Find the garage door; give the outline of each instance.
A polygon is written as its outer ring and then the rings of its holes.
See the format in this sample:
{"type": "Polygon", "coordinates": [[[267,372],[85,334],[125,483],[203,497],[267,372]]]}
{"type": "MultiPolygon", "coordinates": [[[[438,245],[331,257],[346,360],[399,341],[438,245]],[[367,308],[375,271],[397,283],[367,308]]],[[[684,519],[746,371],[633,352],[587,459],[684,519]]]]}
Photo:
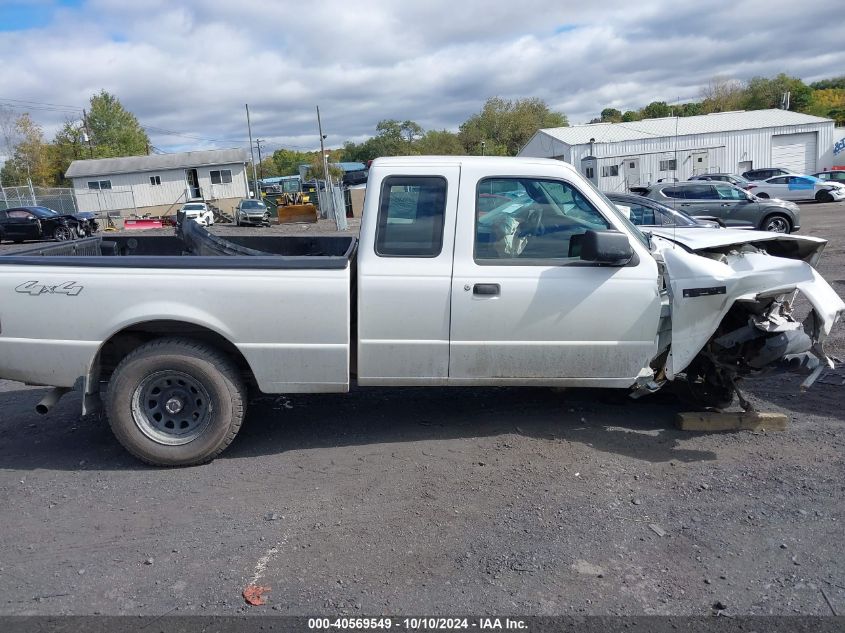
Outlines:
{"type": "Polygon", "coordinates": [[[809,133],[778,135],[772,136],[772,159],[771,166],[786,168],[799,173],[808,174],[816,171],[817,143],[816,139],[817,133],[809,133]]]}

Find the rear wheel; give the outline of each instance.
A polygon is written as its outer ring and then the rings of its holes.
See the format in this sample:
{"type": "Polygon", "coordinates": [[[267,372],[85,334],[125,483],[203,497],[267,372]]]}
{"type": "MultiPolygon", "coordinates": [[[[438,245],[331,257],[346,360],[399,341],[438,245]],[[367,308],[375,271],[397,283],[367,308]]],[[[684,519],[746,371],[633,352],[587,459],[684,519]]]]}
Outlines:
{"type": "Polygon", "coordinates": [[[229,358],[205,344],[186,339],[166,338],[147,343],[128,355],[116,368],[109,383],[105,403],[111,429],[122,445],[133,455],[150,464],[164,466],[184,466],[209,462],[226,448],[238,433],[244,417],[246,391],[237,368],[229,358]]]}
{"type": "Polygon", "coordinates": [[[828,203],[834,201],[833,195],[827,190],[821,190],[815,195],[815,200],[820,203],[828,203]]]}
{"type": "Polygon", "coordinates": [[[786,216],[779,214],[772,214],[774,215],[767,216],[761,226],[762,230],[771,232],[788,234],[791,230],[791,222],[786,216]]]}

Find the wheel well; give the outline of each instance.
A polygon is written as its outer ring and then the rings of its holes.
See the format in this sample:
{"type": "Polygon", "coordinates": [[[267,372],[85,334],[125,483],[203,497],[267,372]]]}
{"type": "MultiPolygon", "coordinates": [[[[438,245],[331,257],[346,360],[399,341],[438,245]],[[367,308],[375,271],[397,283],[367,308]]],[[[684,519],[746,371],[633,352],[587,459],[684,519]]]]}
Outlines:
{"type": "Polygon", "coordinates": [[[112,335],[100,348],[92,366],[90,385],[109,380],[114,370],[123,358],[139,347],[155,339],[175,337],[201,341],[227,355],[239,368],[246,383],[251,386],[255,384],[254,376],[248,363],[238,348],[225,337],[214,331],[199,325],[173,320],[157,320],[132,325],[112,335]]]}

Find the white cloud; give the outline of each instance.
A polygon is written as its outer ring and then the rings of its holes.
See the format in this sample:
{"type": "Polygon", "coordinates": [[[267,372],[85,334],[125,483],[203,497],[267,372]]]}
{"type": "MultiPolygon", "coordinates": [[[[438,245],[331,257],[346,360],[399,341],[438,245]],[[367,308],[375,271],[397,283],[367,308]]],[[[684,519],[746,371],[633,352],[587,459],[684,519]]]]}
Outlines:
{"type": "MultiPolygon", "coordinates": [[[[536,0],[489,2],[483,0],[396,2],[332,0],[318,3],[203,0],[176,4],[159,0],[130,5],[121,0],[90,0],[78,9],[60,9],[50,24],[32,31],[0,31],[0,97],[84,107],[90,95],[102,88],[114,93],[146,125],[215,141],[203,141],[151,131],[154,144],[161,147],[231,146],[246,139],[244,103],[250,103],[254,135],[269,140],[271,149],[283,145],[313,148],[318,144],[314,106],[319,103],[331,146],[372,134],[378,119],[413,118],[427,128],[455,128],[490,96],[539,97],[569,115],[571,122],[586,122],[606,107],[637,108],[653,100],[696,99],[701,86],[715,75],[747,77],[787,72],[811,80],[839,74],[845,65],[845,52],[825,15],[838,14],[838,0],[809,0],[798,11],[788,0],[714,0],[682,6],[670,0],[558,3],[536,0]]],[[[31,112],[50,134],[69,113],[42,109],[31,112]]]]}

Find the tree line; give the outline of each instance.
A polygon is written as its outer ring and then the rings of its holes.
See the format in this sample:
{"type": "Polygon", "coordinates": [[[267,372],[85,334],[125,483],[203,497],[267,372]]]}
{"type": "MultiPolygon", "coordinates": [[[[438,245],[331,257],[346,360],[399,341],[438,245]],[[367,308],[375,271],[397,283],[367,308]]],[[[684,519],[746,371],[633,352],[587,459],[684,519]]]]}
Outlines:
{"type": "Polygon", "coordinates": [[[25,185],[29,179],[34,185],[47,186],[68,186],[64,175],[73,159],[106,158],[149,154],[150,140],[135,116],[124,108],[117,97],[103,90],[90,98],[89,106],[82,118],[67,119],[50,143],[44,137],[43,129],[34,121],[29,113],[17,115],[8,107],[0,106],[0,150],[7,158],[0,172],[0,181],[4,186],[25,185]]]}
{"type": "Polygon", "coordinates": [[[678,116],[682,117],[737,110],[753,110],[779,108],[788,105],[788,110],[834,119],[837,125],[845,125],[845,75],[812,83],[807,85],[801,79],[781,73],[773,77],[755,77],[747,81],[720,77],[713,78],[700,92],[700,100],[672,105],[664,101],[654,101],[637,110],[628,110],[624,112],[612,107],[605,108],[591,123],[604,122],[631,122],[645,119],[678,116]],[[788,104],[783,101],[785,93],[789,93],[788,104]]]}
{"type": "MultiPolygon", "coordinates": [[[[455,133],[445,129],[426,130],[414,120],[385,119],[377,123],[374,136],[360,143],[347,141],[342,148],[331,150],[330,161],[367,162],[381,156],[416,155],[458,155],[479,154],[509,156],[515,155],[539,128],[568,126],[567,116],[563,113],[552,111],[544,101],[534,98],[509,100],[496,97],[487,100],[480,111],[463,122],[455,133]]],[[[312,173],[321,174],[319,152],[299,152],[283,149],[277,151],[261,164],[261,172],[266,176],[279,176],[296,174],[300,164],[310,164],[312,173]]]]}

